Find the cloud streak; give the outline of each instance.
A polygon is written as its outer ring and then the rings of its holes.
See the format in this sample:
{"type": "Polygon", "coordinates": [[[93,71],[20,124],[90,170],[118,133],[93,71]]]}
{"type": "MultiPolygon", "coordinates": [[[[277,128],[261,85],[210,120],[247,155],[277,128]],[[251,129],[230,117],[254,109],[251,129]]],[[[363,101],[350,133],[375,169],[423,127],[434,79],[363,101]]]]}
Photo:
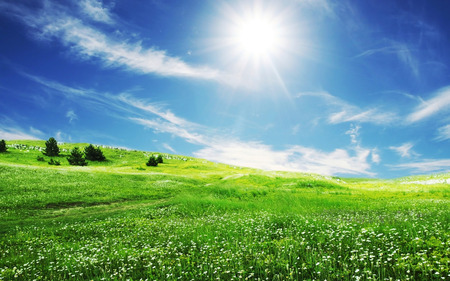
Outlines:
{"type": "Polygon", "coordinates": [[[298,93],[296,98],[308,97],[306,96],[315,97],[321,99],[325,102],[332,111],[332,112],[328,117],[328,123],[332,124],[336,124],[350,122],[371,123],[381,125],[391,124],[397,121],[399,117],[395,113],[386,111],[382,111],[375,107],[370,108],[366,109],[362,109],[324,91],[320,91],[318,92],[308,92],[298,93]]]}
{"type": "MultiPolygon", "coordinates": [[[[206,128],[204,133],[195,132],[193,126],[183,127],[173,123],[161,120],[151,120],[140,118],[130,118],[130,120],[151,129],[161,133],[167,133],[181,138],[190,143],[204,147],[192,153],[194,156],[232,165],[243,166],[268,170],[276,170],[308,172],[329,175],[341,174],[375,176],[375,173],[370,171],[371,167],[370,159],[379,161],[379,157],[375,150],[367,149],[358,147],[352,151],[348,151],[343,149],[336,149],[330,153],[307,147],[299,146],[290,146],[285,149],[277,150],[270,146],[257,141],[243,141],[226,135],[216,134],[206,128]]],[[[194,127],[200,127],[196,123],[194,127]]]]}
{"type": "Polygon", "coordinates": [[[450,86],[442,88],[437,91],[432,98],[426,100],[417,107],[406,119],[408,123],[412,123],[416,122],[421,121],[444,111],[448,111],[450,108],[450,86]]]}
{"type": "Polygon", "coordinates": [[[3,126],[0,123],[0,139],[9,140],[36,140],[41,139],[33,134],[37,132],[35,130],[31,130],[31,134],[26,132],[21,128],[17,127],[13,127],[3,126]]]}
{"type": "Polygon", "coordinates": [[[449,172],[450,170],[450,159],[438,159],[440,160],[432,159],[426,159],[426,160],[419,162],[414,162],[395,165],[390,165],[393,169],[402,170],[409,170],[415,173],[417,173],[421,174],[426,173],[449,172]]]}
{"type": "MultiPolygon", "coordinates": [[[[98,92],[90,89],[74,88],[37,76],[21,73],[25,77],[43,86],[52,93],[69,99],[87,108],[98,111],[99,106],[106,109],[102,111],[117,118],[121,118],[151,129],[156,133],[166,133],[180,138],[187,142],[202,147],[193,153],[194,156],[227,164],[272,170],[280,170],[309,172],[330,175],[340,174],[374,176],[376,175],[371,170],[371,163],[379,163],[379,156],[376,150],[362,148],[358,145],[350,150],[342,149],[327,152],[304,146],[288,146],[283,149],[275,149],[271,146],[257,141],[244,141],[182,118],[157,103],[149,103],[144,100],[135,98],[132,94],[124,93],[116,95],[98,92]]],[[[347,133],[352,137],[352,144],[355,145],[359,127],[355,127],[347,133]]],[[[73,115],[66,112],[68,118],[73,115]]]]}
{"type": "Polygon", "coordinates": [[[363,52],[355,56],[354,58],[359,58],[371,56],[378,54],[387,54],[387,55],[391,54],[395,55],[402,64],[408,68],[415,77],[419,77],[419,63],[417,59],[413,54],[413,50],[405,43],[398,42],[389,40],[389,45],[379,48],[370,49],[363,52]]]}
{"type": "Polygon", "coordinates": [[[78,119],[78,117],[76,113],[72,110],[68,110],[70,111],[67,111],[66,116],[69,120],[69,123],[72,123],[73,121],[78,119]]]}
{"type": "Polygon", "coordinates": [[[450,124],[439,128],[437,132],[437,138],[436,136],[435,140],[440,141],[450,140],[450,124]]]}
{"type": "Polygon", "coordinates": [[[418,156],[418,154],[411,150],[414,146],[414,144],[410,142],[408,142],[398,146],[390,146],[389,149],[393,150],[403,158],[409,158],[412,156],[418,156]]]}
{"type": "Polygon", "coordinates": [[[113,24],[114,22],[111,15],[109,10],[103,6],[102,2],[101,1],[93,0],[84,0],[79,3],[82,12],[94,20],[100,22],[108,24],[113,24]]]}
{"type": "MultiPolygon", "coordinates": [[[[98,60],[106,67],[117,67],[144,74],[152,74],[161,76],[193,78],[211,80],[221,80],[219,71],[205,66],[192,66],[177,57],[172,57],[162,50],[158,50],[154,47],[146,48],[139,42],[131,43],[127,40],[116,38],[86,23],[68,8],[58,5],[50,1],[44,1],[42,9],[34,10],[15,2],[0,2],[0,9],[3,13],[20,21],[28,27],[36,37],[42,40],[57,40],[80,58],[88,60],[98,60]]],[[[84,13],[98,21],[108,22],[112,21],[107,10],[102,7],[98,1],[88,0],[80,3],[84,13]]]]}

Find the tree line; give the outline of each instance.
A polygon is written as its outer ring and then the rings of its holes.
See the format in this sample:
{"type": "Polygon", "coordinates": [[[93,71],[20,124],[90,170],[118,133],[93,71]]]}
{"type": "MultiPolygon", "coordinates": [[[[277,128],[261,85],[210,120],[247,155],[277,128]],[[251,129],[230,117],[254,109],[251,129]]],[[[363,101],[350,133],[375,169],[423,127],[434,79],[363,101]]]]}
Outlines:
{"type": "MultiPolygon", "coordinates": [[[[100,148],[90,144],[82,150],[78,147],[74,147],[71,151],[69,157],[66,158],[70,165],[83,166],[88,166],[86,160],[93,161],[101,162],[107,160],[100,148]]],[[[43,154],[49,157],[60,157],[60,149],[57,142],[55,138],[51,137],[45,143],[46,146],[43,152],[43,154]]],[[[152,154],[146,164],[148,166],[156,166],[161,163],[163,163],[162,155],[154,156],[152,154]]],[[[2,139],[0,142],[0,153],[7,152],[7,148],[5,140],[2,139]]],[[[61,165],[60,161],[51,158],[48,164],[53,165],[61,165]]],[[[37,158],[38,161],[45,161],[45,157],[39,156],[37,158]]]]}

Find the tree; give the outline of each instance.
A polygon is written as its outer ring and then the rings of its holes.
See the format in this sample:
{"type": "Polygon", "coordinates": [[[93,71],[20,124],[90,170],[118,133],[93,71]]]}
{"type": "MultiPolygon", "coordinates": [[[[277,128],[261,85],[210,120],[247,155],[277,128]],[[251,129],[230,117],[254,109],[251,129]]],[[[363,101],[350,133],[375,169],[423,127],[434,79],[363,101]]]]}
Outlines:
{"type": "Polygon", "coordinates": [[[70,165],[84,166],[88,165],[87,164],[84,157],[83,158],[83,154],[81,151],[78,147],[75,147],[71,152],[71,154],[67,159],[70,165]]]}
{"type": "Polygon", "coordinates": [[[148,166],[157,166],[158,164],[158,163],[155,157],[153,156],[155,155],[151,155],[147,163],[145,164],[148,166]]]}
{"type": "Polygon", "coordinates": [[[103,153],[99,147],[95,147],[91,144],[85,148],[85,156],[87,160],[96,161],[105,161],[106,159],[106,158],[103,154],[103,153]]]}
{"type": "Polygon", "coordinates": [[[59,148],[57,144],[57,141],[52,137],[45,143],[46,147],[44,154],[48,156],[59,156],[60,149],[59,148]]]}
{"type": "Polygon", "coordinates": [[[59,166],[60,165],[60,161],[56,160],[55,161],[52,157],[48,163],[50,165],[54,165],[59,166]]]}
{"type": "Polygon", "coordinates": [[[4,141],[3,138],[0,142],[0,152],[6,152],[7,150],[5,139],[4,141]]]}
{"type": "Polygon", "coordinates": [[[163,158],[161,154],[159,154],[156,159],[157,163],[160,164],[161,163],[162,165],[163,161],[163,158]]]}

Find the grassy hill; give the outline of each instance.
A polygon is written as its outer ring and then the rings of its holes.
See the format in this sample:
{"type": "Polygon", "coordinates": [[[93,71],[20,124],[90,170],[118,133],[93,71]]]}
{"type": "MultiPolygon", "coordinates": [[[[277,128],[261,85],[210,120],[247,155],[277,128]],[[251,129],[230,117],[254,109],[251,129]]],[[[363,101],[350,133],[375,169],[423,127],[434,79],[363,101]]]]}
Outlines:
{"type": "Polygon", "coordinates": [[[102,147],[107,162],[90,162],[84,167],[70,166],[65,158],[75,146],[83,147],[89,144],[61,144],[62,155],[53,159],[61,162],[60,166],[49,165],[50,157],[42,155],[45,141],[8,141],[8,153],[0,153],[0,280],[266,280],[437,280],[449,279],[450,231],[450,199],[449,174],[412,177],[392,180],[368,179],[343,179],[312,174],[264,171],[215,163],[200,159],[177,155],[163,154],[164,163],[153,168],[145,165],[150,155],[157,153],[102,147]],[[39,155],[45,161],[37,161],[39,155]]]}

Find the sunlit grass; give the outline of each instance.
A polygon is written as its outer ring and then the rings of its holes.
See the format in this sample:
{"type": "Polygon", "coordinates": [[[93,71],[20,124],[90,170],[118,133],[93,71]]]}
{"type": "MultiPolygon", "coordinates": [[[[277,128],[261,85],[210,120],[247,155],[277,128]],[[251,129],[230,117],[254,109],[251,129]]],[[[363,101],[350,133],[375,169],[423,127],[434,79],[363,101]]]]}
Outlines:
{"type": "MultiPolygon", "coordinates": [[[[200,159],[164,154],[164,163],[156,167],[144,166],[151,152],[131,151],[106,148],[102,149],[108,161],[104,163],[89,162],[88,167],[72,167],[60,156],[61,166],[52,166],[36,159],[42,153],[30,147],[44,146],[44,142],[20,141],[28,147],[8,148],[9,152],[0,156],[0,280],[449,280],[450,246],[449,185],[439,182],[447,179],[448,175],[420,176],[394,180],[342,179],[300,173],[270,172],[213,163],[200,159]]],[[[60,146],[67,150],[80,144],[67,144],[60,146]]]]}

